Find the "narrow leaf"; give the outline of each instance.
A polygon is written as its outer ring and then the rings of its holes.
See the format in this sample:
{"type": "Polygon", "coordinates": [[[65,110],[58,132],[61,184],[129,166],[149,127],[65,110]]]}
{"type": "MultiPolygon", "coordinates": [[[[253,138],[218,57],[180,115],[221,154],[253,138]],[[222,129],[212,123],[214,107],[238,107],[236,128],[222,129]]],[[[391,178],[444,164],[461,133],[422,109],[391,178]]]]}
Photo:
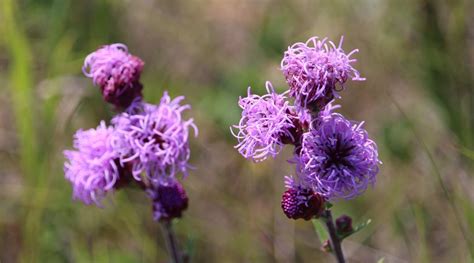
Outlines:
{"type": "Polygon", "coordinates": [[[463,147],[459,149],[462,154],[468,158],[471,158],[469,159],[474,160],[474,150],[469,149],[464,147],[463,147]]]}
{"type": "Polygon", "coordinates": [[[356,226],[353,232],[353,233],[357,232],[361,230],[367,226],[371,223],[371,219],[368,219],[367,221],[360,224],[356,226]]]}
{"type": "Polygon", "coordinates": [[[313,226],[316,233],[322,245],[327,239],[328,241],[329,237],[329,236],[324,225],[321,221],[316,219],[312,219],[313,226]]]}
{"type": "Polygon", "coordinates": [[[352,232],[346,233],[344,235],[340,235],[339,237],[341,241],[349,236],[354,234],[358,232],[363,229],[371,223],[371,219],[368,219],[368,220],[364,222],[357,225],[352,232]]]}

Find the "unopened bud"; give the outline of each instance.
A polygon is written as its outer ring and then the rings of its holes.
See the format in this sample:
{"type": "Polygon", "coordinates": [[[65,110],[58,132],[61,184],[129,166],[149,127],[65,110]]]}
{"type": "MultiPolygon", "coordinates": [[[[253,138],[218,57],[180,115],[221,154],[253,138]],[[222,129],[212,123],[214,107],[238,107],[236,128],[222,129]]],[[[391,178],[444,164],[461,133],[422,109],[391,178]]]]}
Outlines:
{"type": "Polygon", "coordinates": [[[352,220],[351,217],[350,217],[346,215],[343,215],[336,219],[336,229],[338,233],[343,234],[348,234],[352,232],[353,232],[352,220]]]}

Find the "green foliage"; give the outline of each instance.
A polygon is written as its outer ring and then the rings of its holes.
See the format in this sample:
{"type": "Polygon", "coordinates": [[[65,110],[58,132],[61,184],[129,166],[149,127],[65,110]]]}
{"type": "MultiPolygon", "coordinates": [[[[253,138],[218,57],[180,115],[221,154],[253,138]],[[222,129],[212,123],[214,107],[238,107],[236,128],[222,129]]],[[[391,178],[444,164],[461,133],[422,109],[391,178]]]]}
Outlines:
{"type": "Polygon", "coordinates": [[[329,235],[327,231],[323,221],[318,219],[312,219],[313,228],[317,235],[321,244],[322,244],[327,240],[329,239],[329,235]]]}
{"type": "Polygon", "coordinates": [[[403,119],[401,120],[394,120],[390,123],[386,124],[383,130],[382,140],[381,144],[390,151],[390,155],[400,160],[405,162],[409,162],[413,157],[413,138],[409,127],[409,123],[403,119]]]}
{"type": "Polygon", "coordinates": [[[461,148],[460,151],[464,156],[472,160],[474,160],[474,151],[470,149],[465,148],[461,148]]]}
{"type": "Polygon", "coordinates": [[[354,227],[353,231],[345,233],[340,233],[338,232],[337,234],[340,240],[343,240],[348,237],[360,231],[369,225],[372,221],[373,220],[369,219],[366,221],[361,223],[354,227]]]}

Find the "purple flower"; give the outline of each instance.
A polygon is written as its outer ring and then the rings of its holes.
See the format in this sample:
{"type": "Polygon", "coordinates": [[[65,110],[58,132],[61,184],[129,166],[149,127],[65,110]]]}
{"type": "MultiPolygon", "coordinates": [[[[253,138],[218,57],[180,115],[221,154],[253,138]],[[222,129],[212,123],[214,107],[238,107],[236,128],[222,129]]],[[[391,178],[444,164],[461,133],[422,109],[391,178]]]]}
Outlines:
{"type": "Polygon", "coordinates": [[[301,219],[309,220],[320,215],[324,209],[325,199],[319,194],[315,192],[311,188],[300,183],[296,183],[291,177],[286,177],[286,185],[287,189],[284,193],[282,197],[281,204],[283,211],[288,218],[293,219],[301,219]]]}
{"type": "Polygon", "coordinates": [[[286,92],[282,94],[277,94],[274,90],[270,82],[266,81],[267,94],[260,96],[252,94],[249,87],[247,97],[239,99],[239,105],[242,109],[242,117],[238,125],[233,125],[233,128],[237,129],[236,133],[231,127],[232,134],[238,139],[238,144],[234,147],[246,158],[256,161],[262,161],[266,159],[270,156],[275,157],[281,150],[284,144],[295,141],[294,134],[296,117],[292,112],[292,108],[286,98],[286,92]]]}
{"type": "Polygon", "coordinates": [[[85,76],[93,79],[94,84],[100,87],[104,100],[114,105],[119,108],[127,108],[136,97],[141,97],[142,86],[139,80],[144,63],[141,59],[128,53],[127,47],[122,44],[113,44],[104,46],[87,56],[82,69],[85,76]]]}
{"type": "Polygon", "coordinates": [[[281,68],[290,87],[290,96],[295,97],[295,104],[300,112],[304,108],[308,108],[314,111],[321,109],[332,100],[336,97],[339,97],[338,93],[343,87],[348,78],[359,81],[365,80],[365,78],[361,78],[359,72],[350,65],[357,61],[350,56],[359,51],[356,49],[347,54],[342,50],[343,37],[341,37],[338,47],[326,38],[321,40],[316,37],[312,37],[305,43],[296,43],[288,48],[281,62],[281,68]],[[340,87],[336,87],[339,83],[340,87]]]}
{"type": "Polygon", "coordinates": [[[156,186],[148,190],[149,195],[153,201],[153,216],[155,220],[170,220],[174,218],[178,218],[182,216],[182,212],[188,207],[188,198],[186,193],[184,189],[180,183],[175,179],[170,179],[159,182],[156,186]]]}
{"type": "Polygon", "coordinates": [[[112,123],[116,128],[118,139],[114,141],[114,146],[119,153],[120,163],[123,165],[130,164],[132,167],[132,173],[135,179],[140,181],[142,171],[155,183],[160,180],[169,177],[174,177],[179,171],[187,175],[188,162],[190,155],[188,136],[189,129],[193,128],[197,137],[197,129],[192,119],[184,120],[181,115],[183,111],[191,107],[188,105],[180,105],[180,102],[184,99],[183,95],[172,100],[165,91],[159,105],[155,105],[144,103],[138,100],[133,103],[126,111],[118,115],[112,119],[112,123]]]}
{"type": "Polygon", "coordinates": [[[112,127],[107,127],[105,123],[101,122],[97,128],[84,131],[81,130],[77,131],[74,137],[74,148],[77,150],[67,150],[63,152],[67,160],[64,165],[65,177],[71,182],[73,189],[73,195],[74,199],[79,199],[86,204],[90,204],[94,203],[100,206],[100,202],[107,192],[112,191],[116,183],[119,179],[120,169],[117,165],[118,154],[114,150],[112,146],[113,135],[114,131],[112,127]]]}
{"type": "Polygon", "coordinates": [[[355,197],[365,191],[370,183],[372,186],[376,180],[376,175],[379,170],[378,165],[381,163],[378,158],[377,146],[368,136],[367,131],[362,128],[363,122],[359,123],[345,119],[342,115],[330,111],[335,108],[329,104],[325,110],[321,112],[319,116],[313,123],[312,129],[303,135],[301,150],[299,157],[297,157],[297,170],[301,173],[301,177],[305,179],[309,185],[312,185],[314,190],[329,199],[334,199],[341,198],[350,199],[355,197]]]}

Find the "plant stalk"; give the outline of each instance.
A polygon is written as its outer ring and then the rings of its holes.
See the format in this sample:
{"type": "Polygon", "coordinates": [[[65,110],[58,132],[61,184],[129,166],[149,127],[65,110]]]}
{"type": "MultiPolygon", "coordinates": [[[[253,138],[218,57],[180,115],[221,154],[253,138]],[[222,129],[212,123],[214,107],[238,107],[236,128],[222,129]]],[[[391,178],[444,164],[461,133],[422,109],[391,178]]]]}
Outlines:
{"type": "Polygon", "coordinates": [[[333,220],[331,212],[328,208],[322,213],[321,217],[324,221],[328,230],[330,238],[330,244],[333,252],[336,258],[338,263],[345,263],[345,261],[341,245],[341,240],[338,238],[335,226],[333,220]]]}
{"type": "Polygon", "coordinates": [[[172,262],[175,263],[182,263],[182,260],[176,240],[176,238],[173,230],[172,225],[170,220],[166,220],[161,223],[162,226],[164,230],[164,234],[166,238],[167,242],[169,253],[172,258],[172,262]]]}

